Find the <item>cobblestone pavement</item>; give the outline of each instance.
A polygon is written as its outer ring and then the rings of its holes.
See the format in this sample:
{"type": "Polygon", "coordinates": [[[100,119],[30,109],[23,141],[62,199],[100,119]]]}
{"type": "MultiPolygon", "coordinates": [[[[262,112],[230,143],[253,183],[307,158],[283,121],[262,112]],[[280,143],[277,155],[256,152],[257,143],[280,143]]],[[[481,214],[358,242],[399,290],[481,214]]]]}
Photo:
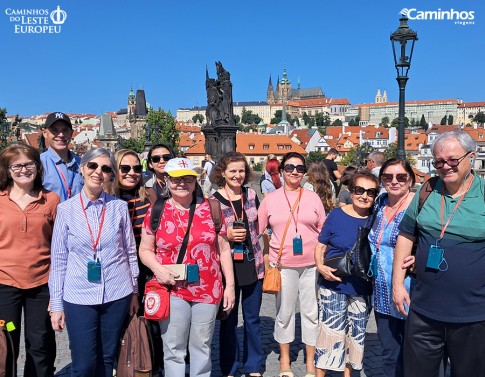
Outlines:
{"type": "MultiPolygon", "coordinates": [[[[266,365],[265,377],[273,377],[278,376],[279,370],[279,350],[278,345],[274,340],[272,335],[273,331],[275,314],[275,299],[273,295],[264,294],[262,307],[260,312],[262,323],[262,336],[265,353],[266,365]]],[[[364,363],[364,369],[360,372],[354,372],[353,377],[359,376],[366,377],[383,377],[380,353],[380,345],[376,333],[375,324],[372,313],[367,328],[365,344],[364,363]]],[[[62,377],[66,377],[70,376],[70,354],[67,334],[67,330],[65,332],[56,334],[57,343],[56,376],[62,377]]],[[[297,337],[291,346],[292,369],[296,377],[303,377],[305,373],[304,350],[304,345],[301,341],[301,337],[299,315],[297,315],[297,337]]],[[[219,326],[217,323],[212,344],[213,377],[217,377],[221,376],[219,365],[219,326]]],[[[19,376],[23,375],[23,367],[25,360],[24,346],[22,342],[21,347],[21,354],[19,358],[19,376]]],[[[338,373],[332,373],[328,372],[327,377],[335,377],[341,375],[338,373]]],[[[238,327],[242,338],[242,327],[238,327]]],[[[240,323],[242,323],[241,314],[240,315],[240,323]]]]}

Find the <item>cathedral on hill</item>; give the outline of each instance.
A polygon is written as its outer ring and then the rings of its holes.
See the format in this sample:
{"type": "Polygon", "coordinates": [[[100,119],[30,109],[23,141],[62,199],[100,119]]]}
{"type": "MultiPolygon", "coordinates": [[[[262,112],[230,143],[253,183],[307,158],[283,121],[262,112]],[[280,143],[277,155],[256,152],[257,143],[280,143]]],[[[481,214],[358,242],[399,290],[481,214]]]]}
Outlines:
{"type": "Polygon", "coordinates": [[[284,70],[282,79],[278,78],[276,89],[274,89],[271,76],[270,75],[267,91],[267,97],[266,102],[270,105],[284,102],[294,100],[312,99],[321,98],[325,97],[324,93],[320,87],[313,88],[309,88],[301,89],[299,79],[298,84],[296,89],[293,89],[291,83],[288,79],[287,75],[286,68],[284,70]]]}

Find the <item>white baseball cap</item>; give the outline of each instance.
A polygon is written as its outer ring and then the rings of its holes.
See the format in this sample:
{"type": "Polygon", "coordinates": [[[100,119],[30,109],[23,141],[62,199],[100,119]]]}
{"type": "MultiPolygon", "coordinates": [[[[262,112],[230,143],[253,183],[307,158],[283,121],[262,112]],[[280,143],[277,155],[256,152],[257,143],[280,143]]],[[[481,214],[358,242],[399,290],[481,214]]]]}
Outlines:
{"type": "Polygon", "coordinates": [[[197,172],[196,172],[194,164],[188,159],[184,158],[173,158],[168,161],[164,168],[165,173],[172,177],[180,177],[189,175],[192,176],[198,176],[197,172]]]}

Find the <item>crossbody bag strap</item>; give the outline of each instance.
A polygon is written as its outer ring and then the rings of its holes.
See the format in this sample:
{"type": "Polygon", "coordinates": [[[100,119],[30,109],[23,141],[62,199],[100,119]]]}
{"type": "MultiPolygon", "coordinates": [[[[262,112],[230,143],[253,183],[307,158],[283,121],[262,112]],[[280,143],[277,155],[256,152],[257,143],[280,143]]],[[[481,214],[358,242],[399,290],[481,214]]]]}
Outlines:
{"type": "Polygon", "coordinates": [[[295,202],[292,207],[290,213],[285,229],[279,250],[278,255],[277,265],[280,265],[285,240],[288,229],[291,222],[291,219],[293,215],[293,211],[295,210],[298,205],[302,195],[302,192],[303,188],[300,188],[300,194],[295,202]]]}
{"type": "Polygon", "coordinates": [[[194,198],[192,202],[190,207],[189,214],[188,225],[186,233],[184,237],[180,251],[177,260],[177,264],[182,264],[184,257],[185,256],[188,243],[190,234],[190,230],[195,211],[196,205],[196,198],[194,195],[194,198]]]}

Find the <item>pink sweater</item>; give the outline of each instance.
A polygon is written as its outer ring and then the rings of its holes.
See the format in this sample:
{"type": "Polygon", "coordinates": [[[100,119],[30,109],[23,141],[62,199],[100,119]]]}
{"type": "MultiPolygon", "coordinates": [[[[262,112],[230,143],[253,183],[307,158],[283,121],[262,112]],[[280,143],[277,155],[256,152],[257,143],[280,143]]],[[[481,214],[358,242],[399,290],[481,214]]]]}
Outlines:
{"type": "MultiPolygon", "coordinates": [[[[305,267],[315,265],[314,258],[314,251],[317,243],[317,239],[326,217],[323,205],[317,194],[311,191],[304,189],[299,205],[294,214],[298,224],[298,234],[301,235],[303,242],[303,254],[299,255],[293,255],[293,239],[296,235],[296,229],[294,220],[292,219],[285,238],[281,261],[282,267],[305,267]]],[[[271,262],[276,262],[283,235],[290,213],[290,208],[284,194],[284,186],[267,195],[263,200],[258,211],[259,232],[262,233],[268,225],[272,229],[273,233],[270,240],[270,251],[269,256],[271,262]]],[[[299,191],[286,191],[287,197],[292,207],[299,195],[299,191]]]]}

